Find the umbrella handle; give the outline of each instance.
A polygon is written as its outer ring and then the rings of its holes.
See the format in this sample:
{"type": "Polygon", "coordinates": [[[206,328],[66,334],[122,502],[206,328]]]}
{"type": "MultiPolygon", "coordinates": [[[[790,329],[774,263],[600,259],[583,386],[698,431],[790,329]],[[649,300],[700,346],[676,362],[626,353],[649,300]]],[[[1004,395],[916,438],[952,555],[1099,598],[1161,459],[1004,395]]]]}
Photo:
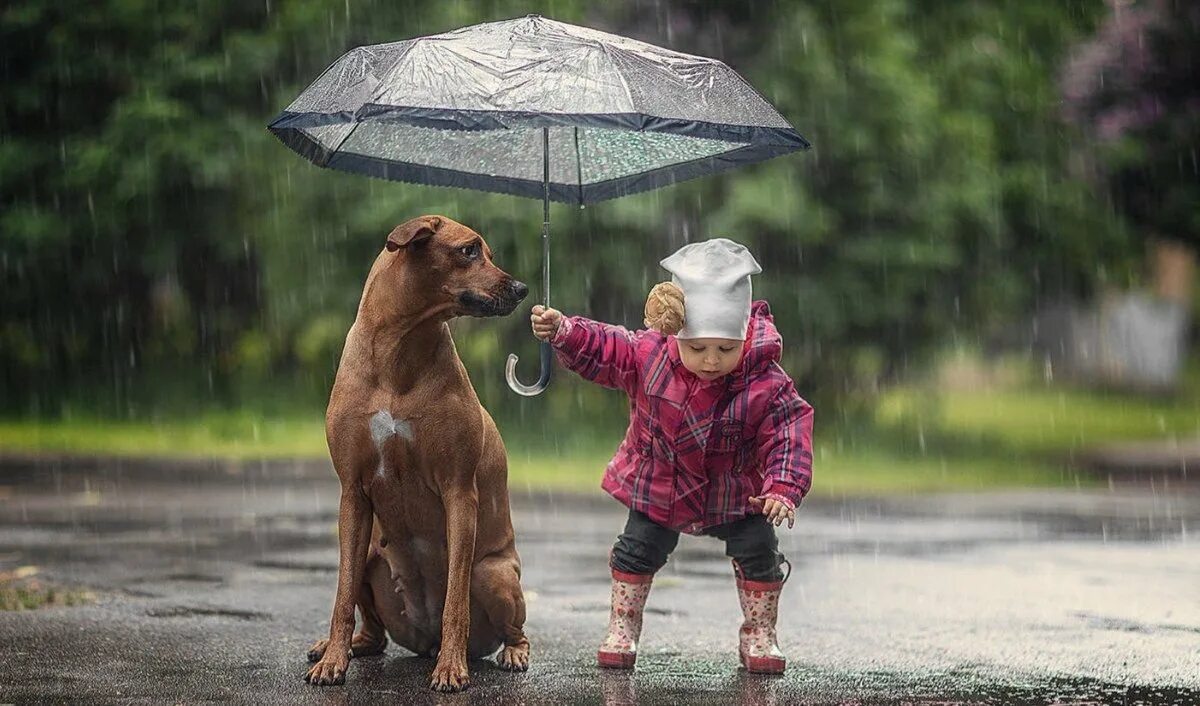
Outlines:
{"type": "Polygon", "coordinates": [[[529,397],[538,395],[548,387],[552,369],[552,354],[551,345],[547,342],[541,342],[540,347],[540,377],[534,385],[526,385],[520,382],[516,375],[516,368],[519,358],[514,354],[509,354],[506,365],[506,377],[509,387],[518,394],[529,397]]]}
{"type": "MultiPolygon", "coordinates": [[[[542,266],[544,297],[543,303],[547,308],[550,304],[550,252],[549,248],[550,226],[550,177],[549,154],[549,128],[543,128],[543,217],[542,238],[543,250],[542,266]]],[[[519,359],[516,354],[509,354],[506,365],[506,379],[510,388],[518,394],[529,397],[540,395],[548,386],[553,366],[553,357],[550,343],[544,340],[540,345],[540,377],[534,385],[525,385],[518,380],[516,374],[516,366],[519,359]]]]}

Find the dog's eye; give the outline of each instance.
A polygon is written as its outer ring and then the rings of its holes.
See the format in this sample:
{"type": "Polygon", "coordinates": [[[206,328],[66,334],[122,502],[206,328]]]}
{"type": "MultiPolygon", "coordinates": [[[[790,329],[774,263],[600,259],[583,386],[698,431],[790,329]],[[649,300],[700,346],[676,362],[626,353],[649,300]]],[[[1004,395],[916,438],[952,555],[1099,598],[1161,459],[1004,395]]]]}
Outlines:
{"type": "Polygon", "coordinates": [[[459,249],[462,254],[469,259],[476,259],[480,254],[480,245],[477,243],[472,243],[471,245],[465,246],[459,249]]]}

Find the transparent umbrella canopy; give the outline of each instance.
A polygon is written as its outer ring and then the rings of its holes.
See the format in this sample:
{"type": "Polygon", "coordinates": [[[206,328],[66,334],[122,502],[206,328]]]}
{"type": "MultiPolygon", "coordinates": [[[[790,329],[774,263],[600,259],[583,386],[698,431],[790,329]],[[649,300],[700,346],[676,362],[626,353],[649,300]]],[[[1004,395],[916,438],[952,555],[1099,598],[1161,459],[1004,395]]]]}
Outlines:
{"type": "MultiPolygon", "coordinates": [[[[283,143],[316,165],[396,181],[481,190],[543,199],[543,303],[550,306],[549,201],[582,205],[637,193],[807,148],[810,144],[743,78],[719,60],[685,54],[615,35],[531,15],[523,18],[476,25],[441,34],[353,49],[337,60],[268,125],[283,143]]],[[[535,385],[524,385],[516,376],[517,355],[508,355],[507,380],[518,394],[536,395],[548,386],[552,365],[551,346],[541,343],[541,375],[535,385]]]]}

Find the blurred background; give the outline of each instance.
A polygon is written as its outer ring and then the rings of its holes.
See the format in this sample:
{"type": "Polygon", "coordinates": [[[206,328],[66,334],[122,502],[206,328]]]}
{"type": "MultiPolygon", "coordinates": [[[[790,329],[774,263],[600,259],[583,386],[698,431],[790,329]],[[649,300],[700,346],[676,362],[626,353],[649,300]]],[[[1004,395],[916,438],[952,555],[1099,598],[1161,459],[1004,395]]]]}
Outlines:
{"type": "MultiPolygon", "coordinates": [[[[765,266],[754,292],[769,301],[785,340],[784,365],[816,409],[815,494],[918,493],[930,490],[1102,484],[1121,474],[1179,478],[1200,454],[1200,370],[1191,318],[1200,218],[1198,9],[1187,1],[844,0],[743,3],[330,0],[199,2],[100,0],[84,4],[9,0],[0,20],[0,457],[326,462],[322,412],[368,268],[393,225],[420,214],[443,213],[482,232],[500,266],[531,285],[530,306],[538,300],[540,206],[535,200],[377,181],[313,167],[277,142],[264,127],[319,72],[349,48],[534,13],[720,59],[742,72],[816,147],[740,171],[578,209],[553,205],[555,306],[569,312],[639,328],[646,292],[666,275],[656,262],[686,242],[725,235],[748,245],[765,266]]],[[[508,391],[501,367],[509,351],[522,355],[524,378],[537,368],[525,307],[506,319],[454,321],[458,349],[509,447],[513,488],[592,490],[627,423],[626,400],[559,370],[547,394],[526,400],[508,391]]]]}

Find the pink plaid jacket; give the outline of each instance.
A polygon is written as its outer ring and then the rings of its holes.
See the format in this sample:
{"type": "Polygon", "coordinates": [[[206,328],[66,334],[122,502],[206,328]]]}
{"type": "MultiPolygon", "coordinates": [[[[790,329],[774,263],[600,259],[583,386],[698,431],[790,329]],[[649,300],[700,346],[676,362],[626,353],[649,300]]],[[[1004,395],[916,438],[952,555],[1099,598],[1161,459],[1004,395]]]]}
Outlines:
{"type": "Polygon", "coordinates": [[[663,526],[694,534],[714,525],[727,523],[758,511],[747,498],[770,494],[797,506],[811,486],[811,441],[813,412],[779,364],[783,343],[765,301],[754,301],[742,362],[731,374],[712,382],[703,382],[682,365],[676,338],[649,329],[634,331],[576,316],[565,317],[551,342],[561,363],[586,379],[625,392],[630,396],[630,426],[606,471],[601,487],[628,507],[642,512],[663,526]]]}

